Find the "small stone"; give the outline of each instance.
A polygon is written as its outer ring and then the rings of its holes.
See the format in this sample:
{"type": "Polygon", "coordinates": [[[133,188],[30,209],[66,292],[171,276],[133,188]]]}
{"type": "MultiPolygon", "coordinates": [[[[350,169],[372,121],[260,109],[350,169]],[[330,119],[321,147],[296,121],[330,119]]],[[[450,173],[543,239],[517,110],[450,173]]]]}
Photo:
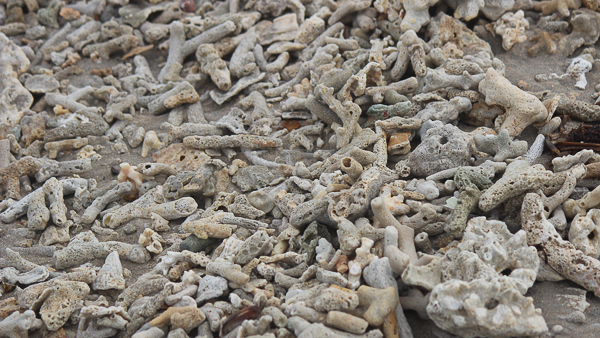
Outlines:
{"type": "Polygon", "coordinates": [[[136,232],[137,231],[137,227],[133,224],[128,224],[123,227],[123,232],[126,234],[132,234],[136,232]]]}
{"type": "Polygon", "coordinates": [[[66,7],[62,7],[59,13],[59,14],[61,17],[68,21],[76,20],[77,19],[81,17],[81,13],[78,11],[71,8],[66,7]]]}
{"type": "Polygon", "coordinates": [[[254,165],[239,169],[237,173],[233,176],[232,181],[234,183],[244,192],[256,190],[266,187],[275,179],[275,175],[267,167],[263,166],[254,165]]]}
{"type": "Polygon", "coordinates": [[[379,259],[373,260],[363,271],[363,276],[367,284],[373,287],[378,288],[384,288],[395,285],[395,280],[387,256],[379,259]]]}
{"type": "Polygon", "coordinates": [[[562,317],[564,319],[569,322],[580,324],[581,324],[585,323],[586,317],[584,313],[580,311],[573,311],[573,312],[567,315],[562,317]]]}
{"type": "Polygon", "coordinates": [[[219,241],[218,239],[214,238],[201,239],[194,235],[195,234],[190,234],[187,238],[180,243],[180,247],[182,251],[186,250],[194,252],[198,252],[205,251],[209,247],[218,243],[219,241]]]}
{"type": "Polygon", "coordinates": [[[27,79],[25,83],[25,87],[31,92],[37,94],[41,94],[53,91],[57,89],[60,85],[58,81],[52,76],[46,75],[33,75],[27,79]]]}

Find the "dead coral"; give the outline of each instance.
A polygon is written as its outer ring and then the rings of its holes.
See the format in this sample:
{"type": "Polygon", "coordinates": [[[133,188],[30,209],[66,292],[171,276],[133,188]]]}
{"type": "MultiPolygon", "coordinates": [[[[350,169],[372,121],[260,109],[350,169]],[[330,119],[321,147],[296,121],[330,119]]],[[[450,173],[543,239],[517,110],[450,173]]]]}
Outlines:
{"type": "Polygon", "coordinates": [[[20,182],[20,177],[26,175],[32,175],[36,173],[40,167],[38,163],[31,157],[26,157],[15,162],[4,168],[0,168],[0,186],[3,186],[2,191],[6,194],[6,198],[11,198],[17,200],[21,199],[20,182]]]}
{"type": "Polygon", "coordinates": [[[563,35],[559,33],[550,34],[545,31],[543,31],[538,34],[531,37],[530,40],[536,42],[528,51],[528,55],[531,57],[536,57],[544,53],[550,54],[554,54],[558,51],[558,47],[555,41],[559,41],[563,35]]]}
{"type": "Polygon", "coordinates": [[[551,0],[547,1],[539,1],[534,3],[533,6],[534,10],[541,11],[543,15],[548,15],[552,14],[556,12],[560,13],[563,17],[568,17],[570,14],[570,9],[578,9],[581,5],[581,0],[551,0]]]}

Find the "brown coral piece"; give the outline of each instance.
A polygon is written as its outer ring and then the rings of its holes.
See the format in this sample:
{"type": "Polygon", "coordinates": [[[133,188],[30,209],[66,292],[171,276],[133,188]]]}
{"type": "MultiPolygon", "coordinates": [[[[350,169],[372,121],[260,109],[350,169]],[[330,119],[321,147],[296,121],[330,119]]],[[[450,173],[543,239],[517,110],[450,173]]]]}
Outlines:
{"type": "Polygon", "coordinates": [[[581,0],[551,0],[549,1],[534,2],[533,5],[534,10],[541,11],[543,15],[549,15],[558,12],[565,17],[569,17],[570,13],[569,9],[578,9],[581,5],[581,0]]]}
{"type": "Polygon", "coordinates": [[[9,298],[4,300],[0,301],[0,319],[3,319],[7,317],[12,313],[18,311],[19,311],[20,307],[17,299],[15,298],[9,298]]]}
{"type": "Polygon", "coordinates": [[[0,169],[0,189],[6,191],[6,197],[18,200],[20,199],[20,184],[19,177],[26,175],[33,175],[39,170],[39,166],[32,157],[25,157],[13,163],[7,167],[0,169]]]}
{"type": "Polygon", "coordinates": [[[185,307],[171,307],[154,319],[149,322],[150,326],[156,326],[161,327],[169,324],[174,328],[178,328],[180,327],[189,330],[201,324],[206,318],[203,312],[195,306],[189,306],[185,307]]]}
{"type": "Polygon", "coordinates": [[[543,31],[538,34],[531,37],[530,40],[537,43],[528,50],[528,55],[531,57],[536,57],[544,53],[551,54],[555,54],[558,50],[556,42],[564,35],[560,33],[549,34],[547,31],[543,31]]]}
{"type": "Polygon", "coordinates": [[[280,129],[284,129],[284,128],[288,130],[288,132],[292,132],[291,131],[299,128],[303,126],[302,125],[299,121],[295,120],[286,120],[281,123],[281,128],[277,128],[280,129]]]}
{"type": "Polygon", "coordinates": [[[62,7],[59,13],[59,15],[63,18],[68,21],[75,20],[81,17],[81,13],[78,11],[71,8],[66,7],[62,7]]]}
{"type": "Polygon", "coordinates": [[[391,135],[388,144],[388,153],[391,155],[403,155],[408,153],[411,149],[410,144],[410,138],[411,132],[403,132],[391,135]]]}
{"type": "Polygon", "coordinates": [[[106,77],[107,76],[112,75],[112,71],[110,67],[108,67],[104,69],[94,69],[89,72],[93,75],[94,75],[102,77],[106,77]]]}
{"type": "Polygon", "coordinates": [[[121,60],[125,60],[136,55],[141,54],[154,48],[154,45],[148,45],[146,46],[138,46],[134,48],[123,56],[121,60]]]}
{"type": "Polygon", "coordinates": [[[600,8],[600,1],[598,0],[583,0],[583,4],[588,8],[591,10],[596,11],[598,11],[600,8]]]}

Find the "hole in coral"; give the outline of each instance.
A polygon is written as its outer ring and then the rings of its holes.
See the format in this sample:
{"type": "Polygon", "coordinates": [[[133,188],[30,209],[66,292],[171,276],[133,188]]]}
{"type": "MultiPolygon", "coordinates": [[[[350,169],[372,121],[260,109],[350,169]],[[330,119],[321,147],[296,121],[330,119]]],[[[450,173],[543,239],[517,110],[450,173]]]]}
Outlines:
{"type": "Polygon", "coordinates": [[[596,233],[594,232],[592,232],[587,236],[589,240],[594,240],[596,237],[596,233]]]}
{"type": "Polygon", "coordinates": [[[506,269],[502,271],[501,270],[501,274],[507,276],[509,276],[512,272],[512,270],[510,269],[506,269]]]}
{"type": "Polygon", "coordinates": [[[185,159],[185,155],[181,155],[179,159],[181,161],[183,161],[185,159]]]}
{"type": "Polygon", "coordinates": [[[499,305],[499,301],[495,299],[491,299],[486,302],[485,307],[490,310],[495,308],[499,305]]]}
{"type": "Polygon", "coordinates": [[[443,136],[440,140],[440,144],[444,145],[445,144],[448,142],[448,138],[445,136],[443,136]]]}
{"type": "Polygon", "coordinates": [[[581,264],[585,265],[586,263],[583,259],[579,258],[575,260],[574,263],[575,264],[581,264]]]}
{"type": "Polygon", "coordinates": [[[228,210],[226,206],[220,206],[216,209],[219,211],[223,211],[228,212],[228,210]]]}

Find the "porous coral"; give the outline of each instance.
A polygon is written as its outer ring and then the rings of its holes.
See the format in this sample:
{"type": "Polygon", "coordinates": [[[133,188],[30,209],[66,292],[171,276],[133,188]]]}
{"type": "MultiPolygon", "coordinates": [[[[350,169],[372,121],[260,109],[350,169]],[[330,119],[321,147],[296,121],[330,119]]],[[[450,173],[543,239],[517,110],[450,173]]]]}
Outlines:
{"type": "Polygon", "coordinates": [[[534,308],[533,299],[522,295],[502,278],[489,281],[478,279],[470,282],[454,281],[449,281],[435,287],[430,296],[427,308],[427,314],[437,325],[452,333],[465,337],[491,336],[490,337],[539,335],[546,333],[548,329],[539,309],[534,308]],[[527,321],[520,321],[525,317],[527,321]]]}
{"type": "Polygon", "coordinates": [[[492,68],[488,68],[485,78],[479,84],[479,91],[485,95],[485,102],[490,105],[494,104],[502,106],[506,111],[505,115],[501,115],[502,122],[499,129],[507,129],[511,137],[518,136],[528,125],[544,121],[548,118],[549,114],[546,108],[541,101],[532,95],[525,92],[513,85],[502,75],[492,68]]]}

